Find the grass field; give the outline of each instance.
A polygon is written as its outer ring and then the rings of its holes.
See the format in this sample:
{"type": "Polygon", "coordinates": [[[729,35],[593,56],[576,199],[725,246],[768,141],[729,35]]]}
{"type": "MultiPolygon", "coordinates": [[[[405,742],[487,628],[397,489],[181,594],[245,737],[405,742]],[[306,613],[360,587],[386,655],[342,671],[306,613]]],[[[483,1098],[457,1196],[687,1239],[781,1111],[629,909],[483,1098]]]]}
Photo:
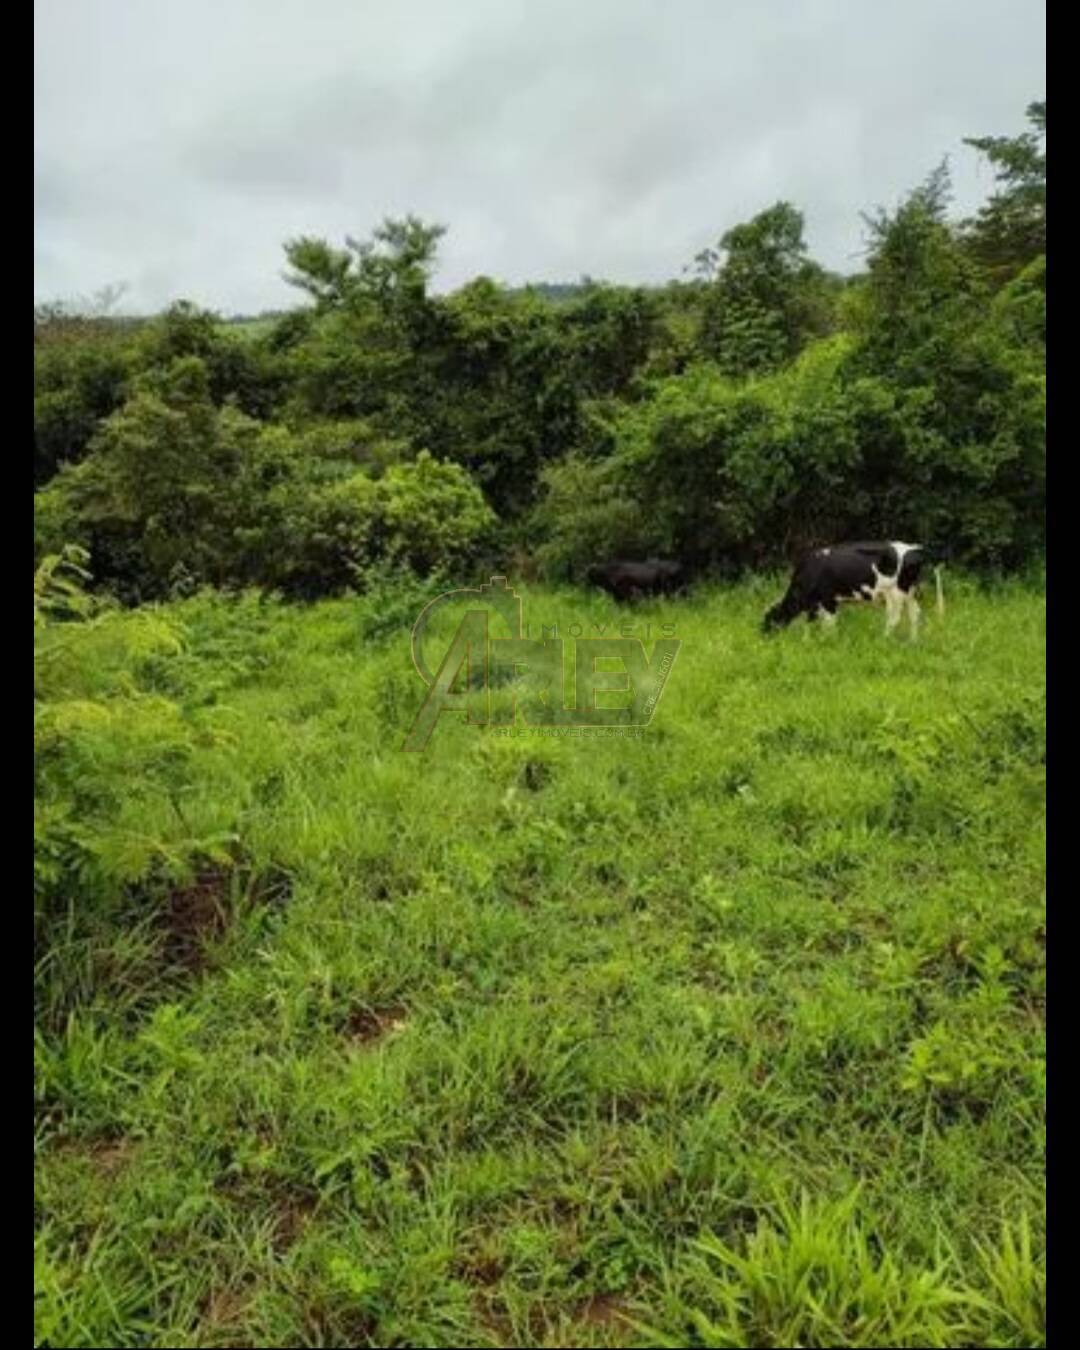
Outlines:
{"type": "MultiPolygon", "coordinates": [[[[140,877],[126,886],[95,882],[53,918],[37,973],[36,1344],[163,1346],[840,1346],[1044,1345],[1044,596],[1037,586],[950,583],[944,625],[928,612],[919,643],[883,638],[881,611],[843,613],[837,633],[760,637],[756,624],[781,583],[776,579],[639,607],[637,621],[673,621],[683,646],[652,724],[640,740],[501,737],[445,716],[423,755],[401,753],[423,693],[406,642],[414,611],[350,598],[304,609],[203,597],[115,620],[108,650],[62,675],[64,699],[104,707],[109,732],[85,733],[83,781],[115,784],[85,798],[78,825],[99,847],[102,875],[140,877]],[[164,701],[192,738],[175,763],[123,719],[164,701]],[[181,882],[170,865],[193,839],[207,840],[207,861],[181,882]]],[[[523,587],[528,622],[609,620],[612,603],[578,591],[523,587]]]]}

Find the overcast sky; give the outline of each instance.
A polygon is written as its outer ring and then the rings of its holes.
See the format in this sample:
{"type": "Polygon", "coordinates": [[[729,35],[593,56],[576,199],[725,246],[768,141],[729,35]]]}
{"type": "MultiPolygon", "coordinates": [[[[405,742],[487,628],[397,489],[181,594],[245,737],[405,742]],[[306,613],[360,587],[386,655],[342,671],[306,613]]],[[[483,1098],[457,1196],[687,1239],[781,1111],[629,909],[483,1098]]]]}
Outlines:
{"type": "Polygon", "coordinates": [[[283,240],[307,232],[333,241],[366,236],[383,216],[410,212],[448,225],[436,285],[442,291],[482,273],[511,284],[596,277],[632,283],[670,279],[725,229],[784,197],[805,211],[811,254],[830,268],[853,271],[864,239],[860,211],[894,203],[949,154],[958,212],[982,200],[993,179],[962,137],[1024,130],[1024,108],[1045,93],[1044,14],[1028,0],[539,0],[35,0],[35,299],[85,296],[114,281],[128,284],[123,310],[147,312],[182,296],[230,314],[293,304],[299,295],[281,281],[283,240]]]}

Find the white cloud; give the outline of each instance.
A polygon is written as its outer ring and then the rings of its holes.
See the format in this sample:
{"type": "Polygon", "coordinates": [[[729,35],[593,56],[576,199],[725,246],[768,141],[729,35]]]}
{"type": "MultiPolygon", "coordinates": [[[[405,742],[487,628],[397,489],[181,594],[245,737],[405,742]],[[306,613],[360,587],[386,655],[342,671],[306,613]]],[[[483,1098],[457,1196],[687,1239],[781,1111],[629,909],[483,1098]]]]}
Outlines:
{"type": "Polygon", "coordinates": [[[1044,95],[1044,18],[1019,0],[914,0],[893,9],[859,0],[676,0],[568,0],[374,4],[351,0],[39,0],[36,6],[36,294],[41,298],[90,293],[108,281],[127,280],[132,308],[153,309],[181,295],[230,312],[289,303],[294,293],[281,281],[283,241],[296,234],[365,235],[385,215],[410,211],[448,224],[438,284],[454,287],[481,271],[507,281],[573,279],[584,273],[627,281],[670,278],[727,227],[783,197],[804,210],[812,253],[828,266],[849,270],[862,243],[861,211],[893,203],[950,154],[958,210],[970,210],[991,183],[962,137],[1020,131],[1027,102],[1044,95]]]}

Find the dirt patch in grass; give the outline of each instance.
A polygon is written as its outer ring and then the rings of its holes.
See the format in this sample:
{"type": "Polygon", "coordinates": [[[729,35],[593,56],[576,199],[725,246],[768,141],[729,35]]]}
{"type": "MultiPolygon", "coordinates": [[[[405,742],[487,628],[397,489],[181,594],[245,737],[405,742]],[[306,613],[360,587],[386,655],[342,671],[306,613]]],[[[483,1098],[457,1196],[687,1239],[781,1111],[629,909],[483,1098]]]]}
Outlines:
{"type": "Polygon", "coordinates": [[[514,1335],[512,1322],[503,1312],[499,1310],[486,1298],[478,1297],[474,1303],[474,1315],[478,1323],[491,1338],[487,1343],[494,1346],[507,1347],[514,1344],[514,1335]]]}
{"type": "Polygon", "coordinates": [[[53,1156],[85,1163],[99,1179],[110,1182],[117,1179],[132,1162],[139,1148],[139,1142],[123,1135],[110,1135],[87,1141],[77,1138],[69,1138],[55,1143],[50,1151],[53,1156]]]}
{"type": "Polygon", "coordinates": [[[498,1283],[504,1272],[504,1264],[496,1255],[478,1251],[472,1251],[455,1260],[454,1269],[455,1273],[459,1278],[472,1285],[481,1288],[490,1288],[498,1283]]]}
{"type": "Polygon", "coordinates": [[[317,1189],[285,1177],[246,1173],[229,1172],[219,1176],[215,1182],[216,1189],[235,1207],[238,1214],[256,1212],[269,1218],[269,1242],[275,1254],[283,1254],[300,1239],[316,1212],[320,1197],[317,1189]]]}
{"type": "Polygon", "coordinates": [[[630,1318],[625,1302],[614,1294],[599,1294],[591,1297],[576,1311],[575,1320],[583,1326],[603,1328],[621,1327],[630,1326],[630,1318]]]}
{"type": "Polygon", "coordinates": [[[352,1048],[370,1048],[402,1030],[408,1020],[408,1011],[403,1005],[393,1004],[381,1007],[358,1005],[350,1010],[342,1027],[342,1035],[352,1048]]]}
{"type": "Polygon", "coordinates": [[[204,1299],[200,1310],[198,1343],[205,1346],[224,1347],[240,1347],[254,1344],[250,1339],[241,1339],[244,1331],[243,1320],[252,1302],[252,1293],[250,1289],[222,1288],[210,1292],[204,1299]]]}
{"type": "Polygon", "coordinates": [[[112,1180],[118,1177],[131,1163],[138,1147],[137,1143],[129,1138],[122,1136],[100,1141],[91,1146],[87,1155],[94,1170],[105,1179],[112,1180]]]}
{"type": "Polygon", "coordinates": [[[291,878],[284,870],[272,867],[258,873],[241,863],[232,867],[214,864],[201,867],[190,883],[173,888],[168,895],[161,916],[164,955],[167,962],[193,975],[201,972],[209,966],[211,946],[225,934],[239,906],[250,907],[265,905],[281,907],[291,898],[291,878]]]}
{"type": "Polygon", "coordinates": [[[207,946],[223,934],[228,924],[231,889],[229,872],[222,867],[201,871],[191,884],[174,889],[169,895],[162,918],[164,937],[164,953],[170,964],[178,966],[192,973],[197,973],[207,965],[207,946]]]}
{"type": "Polygon", "coordinates": [[[381,1343],[375,1340],[379,1325],[373,1317],[359,1312],[343,1313],[340,1309],[308,1308],[304,1316],[305,1330],[308,1338],[302,1343],[307,1345],[363,1347],[374,1346],[381,1343]]]}
{"type": "Polygon", "coordinates": [[[286,1251],[300,1239],[316,1211],[318,1200],[316,1193],[298,1185],[284,1186],[277,1200],[276,1222],[272,1240],[274,1250],[279,1253],[286,1251]]]}
{"type": "Polygon", "coordinates": [[[489,1314],[482,1313],[477,1316],[480,1324],[485,1330],[489,1338],[484,1344],[494,1347],[509,1347],[514,1345],[512,1324],[506,1319],[499,1318],[489,1314]]]}

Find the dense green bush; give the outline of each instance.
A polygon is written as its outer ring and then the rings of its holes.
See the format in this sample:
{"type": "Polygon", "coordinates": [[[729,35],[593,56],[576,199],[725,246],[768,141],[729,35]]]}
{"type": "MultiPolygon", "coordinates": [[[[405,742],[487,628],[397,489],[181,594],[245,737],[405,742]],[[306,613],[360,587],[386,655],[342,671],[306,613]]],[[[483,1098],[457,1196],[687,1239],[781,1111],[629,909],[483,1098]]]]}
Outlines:
{"type": "MultiPolygon", "coordinates": [[[[1045,258],[1036,259],[996,296],[943,215],[947,181],[939,170],[895,212],[871,221],[873,242],[865,284],[844,300],[849,332],[813,342],[791,363],[762,359],[765,374],[738,380],[710,362],[654,382],[643,400],[618,405],[592,458],[571,457],[544,471],[548,499],[535,513],[543,560],[557,575],[612,551],[672,553],[696,566],[755,566],[782,561],[800,546],[846,537],[890,535],[924,541],[974,565],[1015,567],[1038,553],[1043,541],[1045,497],[1045,258]]],[[[797,258],[795,224],[788,220],[792,258],[797,258]]]]}
{"type": "Polygon", "coordinates": [[[63,464],[81,459],[102,420],[116,410],[124,400],[128,382],[136,364],[122,334],[110,331],[99,325],[70,329],[57,319],[35,337],[34,484],[46,483],[63,464]]]}
{"type": "Polygon", "coordinates": [[[279,484],[272,495],[273,524],[267,524],[256,551],[266,569],[258,580],[288,592],[311,596],[336,592],[356,583],[368,567],[380,560],[408,566],[421,573],[464,564],[494,524],[494,518],[478,489],[458,465],[437,462],[424,450],[412,462],[393,466],[378,480],[359,472],[329,483],[312,482],[298,490],[295,481],[279,484]]]}
{"type": "Polygon", "coordinates": [[[208,372],[201,358],[187,355],[147,380],[120,410],[102,425],[88,460],[63,470],[36,498],[36,545],[39,557],[72,541],[89,548],[96,575],[127,599],[150,599],[202,584],[222,586],[255,585],[308,596],[339,591],[351,582],[355,569],[384,556],[424,571],[465,561],[495,522],[481,492],[459,465],[438,463],[425,450],[407,462],[391,462],[402,450],[372,440],[361,423],[294,433],[280,426],[265,426],[228,405],[219,409],[210,398],[208,372]],[[366,459],[379,477],[357,466],[366,459]]]}

